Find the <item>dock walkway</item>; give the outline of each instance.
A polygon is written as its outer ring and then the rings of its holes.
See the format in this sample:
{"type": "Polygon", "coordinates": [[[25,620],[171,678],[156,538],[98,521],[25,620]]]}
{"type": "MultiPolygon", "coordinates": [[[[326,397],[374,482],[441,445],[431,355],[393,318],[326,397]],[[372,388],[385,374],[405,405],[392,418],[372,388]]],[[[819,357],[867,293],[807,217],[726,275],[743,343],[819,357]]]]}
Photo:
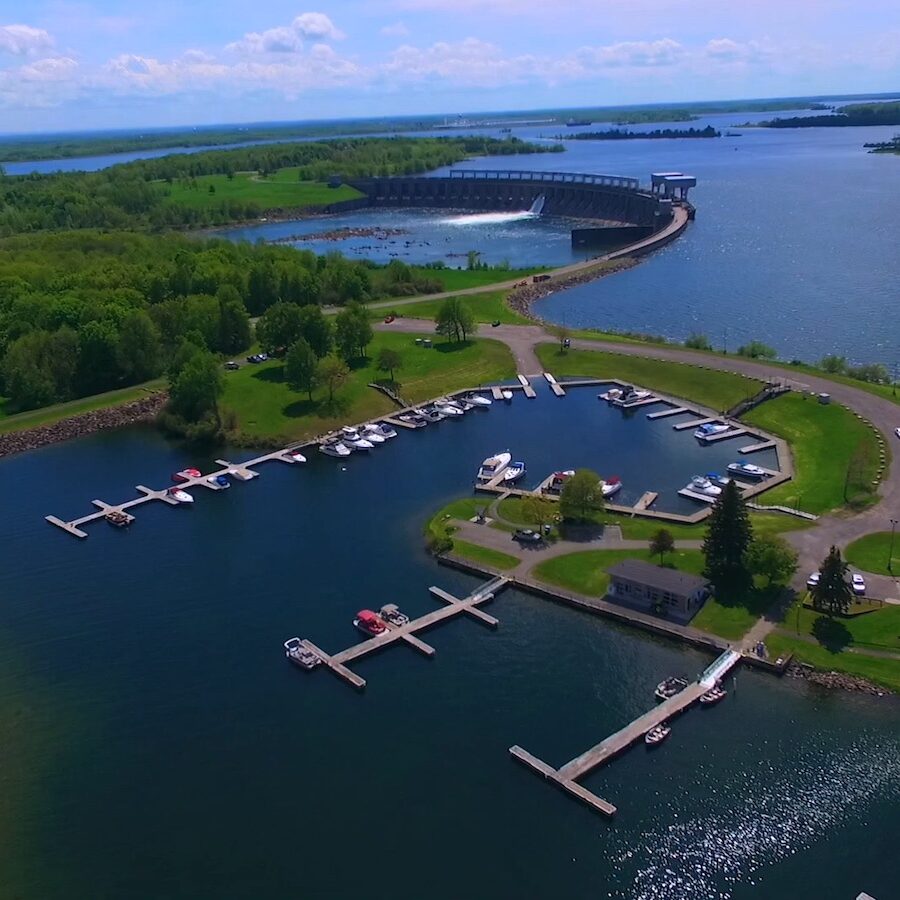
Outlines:
{"type": "Polygon", "coordinates": [[[519,381],[526,398],[532,399],[536,398],[537,395],[528,378],[522,374],[518,374],[517,377],[519,381]]]}
{"type": "Polygon", "coordinates": [[[551,373],[545,371],[543,374],[551,389],[554,394],[559,397],[565,396],[565,390],[551,373]]]}
{"type": "Polygon", "coordinates": [[[663,702],[558,769],[554,768],[517,745],[509,748],[510,756],[593,809],[608,816],[614,815],[617,810],[614,805],[578,784],[577,780],[610,761],[616,756],[641,739],[653,728],[668,721],[686,710],[731,670],[741,658],[740,653],[729,649],[723,653],[691,684],[681,692],[663,702]]]}

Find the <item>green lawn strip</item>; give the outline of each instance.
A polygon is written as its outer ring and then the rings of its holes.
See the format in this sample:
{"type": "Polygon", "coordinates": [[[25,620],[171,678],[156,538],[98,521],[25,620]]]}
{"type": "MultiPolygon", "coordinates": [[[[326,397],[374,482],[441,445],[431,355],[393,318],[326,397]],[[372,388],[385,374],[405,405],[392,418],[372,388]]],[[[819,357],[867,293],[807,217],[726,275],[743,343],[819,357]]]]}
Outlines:
{"type": "Polygon", "coordinates": [[[99,409],[116,407],[144,397],[150,392],[166,389],[165,379],[157,379],[139,385],[99,394],[25,412],[8,415],[3,414],[4,402],[0,399],[0,434],[53,424],[63,419],[99,409]]]}
{"type": "Polygon", "coordinates": [[[493,284],[529,279],[532,274],[547,270],[547,267],[538,267],[515,269],[496,267],[481,269],[431,268],[413,266],[414,271],[417,275],[441,281],[444,291],[456,291],[486,286],[493,284]]]}
{"type": "Polygon", "coordinates": [[[415,346],[413,335],[401,333],[377,333],[369,347],[367,360],[353,369],[349,381],[336,395],[337,408],[326,410],[324,389],[314,390],[311,404],[306,393],[293,392],[284,381],[283,362],[273,361],[226,373],[226,386],[222,403],[223,409],[237,416],[237,436],[245,440],[261,439],[271,442],[307,439],[347,423],[358,422],[393,412],[397,407],[385,396],[367,385],[371,382],[385,379],[386,375],[376,370],[374,361],[382,347],[398,350],[402,356],[402,367],[395,374],[400,383],[399,390],[405,400],[414,403],[462,388],[510,378],[515,372],[514,360],[506,346],[497,342],[480,339],[461,344],[440,343],[430,350],[415,346]]]}
{"type": "Polygon", "coordinates": [[[766,589],[761,587],[754,590],[749,597],[739,601],[729,602],[729,598],[710,597],[691,622],[692,626],[731,640],[740,639],[772,605],[777,599],[780,592],[779,588],[766,589]]]}
{"type": "Polygon", "coordinates": [[[760,381],[732,373],[712,371],[681,363],[629,356],[603,351],[571,350],[562,354],[556,344],[541,344],[535,350],[545,369],[557,376],[579,376],[615,379],[630,382],[721,411],[756,393],[762,385],[760,381]]]}
{"type": "Polygon", "coordinates": [[[858,445],[863,445],[869,453],[865,465],[851,480],[848,496],[874,497],[871,485],[878,463],[878,446],[875,432],[842,406],[835,404],[824,405],[804,394],[789,393],[776,398],[754,409],[744,417],[745,421],[787,440],[791,447],[796,471],[792,480],[766,493],[760,502],[767,504],[781,504],[819,514],[845,505],[844,488],[851,459],[858,445]]]}
{"type": "Polygon", "coordinates": [[[773,632],[766,639],[767,648],[771,657],[775,658],[793,653],[796,661],[805,662],[825,671],[837,671],[865,678],[894,691],[900,691],[900,661],[882,657],[867,656],[863,653],[833,652],[819,645],[806,642],[780,632],[773,632]]]}
{"type": "Polygon", "coordinates": [[[476,563],[480,563],[491,568],[503,571],[516,567],[521,562],[519,558],[493,549],[487,548],[457,539],[453,541],[453,547],[452,552],[457,555],[476,563]]]}
{"type": "Polygon", "coordinates": [[[895,573],[900,574],[900,532],[896,532],[893,537],[893,550],[891,532],[880,532],[867,535],[849,544],[845,550],[845,558],[853,565],[867,572],[885,575],[891,574],[888,568],[889,555],[893,551],[892,562],[892,566],[895,573]]]}
{"type": "MultiPolygon", "coordinates": [[[[805,635],[815,637],[825,650],[852,646],[863,651],[867,648],[900,652],[900,606],[889,604],[870,604],[871,611],[856,615],[829,617],[802,604],[806,594],[802,594],[792,605],[785,615],[781,628],[786,633],[805,635]]],[[[897,663],[900,667],[900,658],[897,663]]]]}
{"type": "Polygon", "coordinates": [[[171,202],[194,209],[204,209],[217,206],[229,201],[236,201],[258,204],[261,209],[320,207],[340,201],[360,198],[362,193],[346,185],[331,189],[323,182],[299,182],[296,167],[281,170],[265,179],[253,173],[239,173],[230,179],[225,175],[201,175],[187,184],[176,182],[165,187],[171,202]]]}
{"type": "Polygon", "coordinates": [[[452,533],[455,529],[455,522],[460,521],[468,521],[477,515],[480,510],[484,508],[484,503],[477,497],[467,497],[455,500],[438,510],[426,524],[425,529],[426,536],[431,535],[436,538],[442,538],[452,533]]]}
{"type": "MultiPolygon", "coordinates": [[[[511,309],[506,302],[506,290],[481,294],[467,295],[460,298],[471,310],[478,323],[490,323],[498,320],[503,324],[530,324],[528,320],[511,309]]],[[[381,319],[390,312],[403,317],[434,320],[441,306],[446,301],[442,299],[427,300],[403,305],[397,305],[394,309],[385,301],[379,301],[379,307],[371,311],[373,318],[381,319]]]]}

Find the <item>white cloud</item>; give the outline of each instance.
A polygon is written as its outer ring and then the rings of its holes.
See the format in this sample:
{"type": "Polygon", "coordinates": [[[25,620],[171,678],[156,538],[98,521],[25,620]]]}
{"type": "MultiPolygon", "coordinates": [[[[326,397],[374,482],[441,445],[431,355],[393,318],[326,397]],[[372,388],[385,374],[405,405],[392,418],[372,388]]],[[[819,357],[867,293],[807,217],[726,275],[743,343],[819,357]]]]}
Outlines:
{"type": "Polygon", "coordinates": [[[410,33],[409,29],[402,20],[392,24],[386,25],[380,29],[380,34],[387,37],[407,37],[410,33]]]}
{"type": "Polygon", "coordinates": [[[499,46],[471,37],[457,43],[439,42],[425,48],[417,48],[406,44],[396,49],[380,69],[389,79],[403,82],[429,80],[446,80],[455,84],[472,86],[514,83],[525,79],[528,73],[536,69],[537,61],[531,56],[505,57],[499,46]]]}
{"type": "Polygon", "coordinates": [[[246,55],[295,54],[303,51],[306,41],[311,40],[340,40],[345,36],[324,13],[308,12],[296,17],[290,25],[280,26],[260,32],[247,32],[241,40],[227,44],[226,50],[246,55]]]}
{"type": "Polygon", "coordinates": [[[52,48],[55,42],[47,31],[22,24],[12,24],[0,26],[0,52],[20,56],[33,55],[52,48]]]}
{"type": "Polygon", "coordinates": [[[33,82],[58,82],[71,80],[79,66],[77,61],[69,57],[49,57],[40,59],[19,68],[16,73],[21,80],[33,82]]]}
{"type": "Polygon", "coordinates": [[[669,38],[649,42],[639,41],[618,43],[606,46],[581,48],[575,55],[586,64],[602,68],[607,67],[662,67],[676,64],[686,57],[687,52],[681,44],[669,38]]]}
{"type": "Polygon", "coordinates": [[[755,41],[741,43],[728,38],[719,38],[708,41],[704,49],[705,55],[711,59],[724,63],[739,62],[745,62],[759,60],[770,55],[773,51],[768,45],[755,41]]]}

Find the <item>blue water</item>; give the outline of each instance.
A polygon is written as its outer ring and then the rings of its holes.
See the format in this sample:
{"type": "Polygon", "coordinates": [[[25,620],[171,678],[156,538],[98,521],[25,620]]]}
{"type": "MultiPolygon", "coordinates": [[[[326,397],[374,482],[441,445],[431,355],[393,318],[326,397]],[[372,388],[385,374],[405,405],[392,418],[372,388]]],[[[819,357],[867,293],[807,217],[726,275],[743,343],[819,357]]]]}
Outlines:
{"type": "Polygon", "coordinates": [[[143,427],[109,433],[0,461],[6,499],[0,532],[0,715],[3,725],[3,839],[0,843],[0,896],[37,899],[364,896],[376,898],[545,897],[680,900],[691,897],[843,900],[864,888],[880,899],[891,896],[897,871],[881,837],[900,828],[900,707],[892,701],[827,693],[745,670],[723,704],[679,718],[669,742],[653,754],[638,747],[585,783],[621,809],[614,821],[601,820],[509,760],[507,748],[516,742],[558,766],[652,705],[652,688],[665,674],[698,672],[710,657],[514,591],[491,604],[501,623],[496,633],[459,618],[430,632],[434,661],[398,646],[354,666],[370,685],[360,696],[327,672],[300,673],[284,661],[280,642],[296,633],[335,651],[359,639],[349,621],[359,607],[393,601],[413,615],[435,608],[428,585],[466,593],[477,580],[436,565],[422,550],[421,522],[438,506],[469,491],[475,467],[489,452],[508,445],[537,471],[571,461],[621,473],[629,490],[683,476],[709,455],[664,424],[612,411],[585,389],[558,400],[545,393],[412,433],[344,463],[314,453],[308,466],[266,465],[260,478],[219,494],[198,491],[193,509],[141,506],[132,529],[120,533],[98,522],[80,542],[44,523],[43,514],[82,515],[92,497],[121,500],[137,482],[157,486],[186,464],[212,465],[143,427]],[[640,459],[660,439],[654,465],[640,459]]]}

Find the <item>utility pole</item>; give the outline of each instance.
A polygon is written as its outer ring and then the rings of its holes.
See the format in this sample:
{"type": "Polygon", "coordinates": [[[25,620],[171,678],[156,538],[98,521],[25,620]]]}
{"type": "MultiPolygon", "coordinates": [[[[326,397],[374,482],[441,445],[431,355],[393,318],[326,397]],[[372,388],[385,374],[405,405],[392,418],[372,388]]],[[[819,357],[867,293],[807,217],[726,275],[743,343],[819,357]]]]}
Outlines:
{"type": "Polygon", "coordinates": [[[889,554],[887,568],[890,574],[893,575],[892,563],[893,559],[893,554],[895,530],[898,523],[898,519],[890,519],[891,527],[891,536],[889,554]]]}

